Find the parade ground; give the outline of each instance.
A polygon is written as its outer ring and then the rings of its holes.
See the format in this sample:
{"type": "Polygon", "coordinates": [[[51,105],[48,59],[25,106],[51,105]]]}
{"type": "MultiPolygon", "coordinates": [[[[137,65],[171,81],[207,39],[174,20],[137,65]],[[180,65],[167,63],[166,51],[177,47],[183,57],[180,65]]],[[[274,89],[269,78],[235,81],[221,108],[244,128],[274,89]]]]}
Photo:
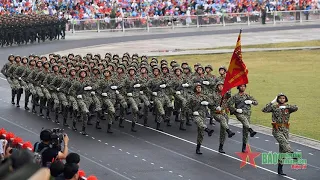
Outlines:
{"type": "MultiPolygon", "coordinates": [[[[144,126],[140,119],[137,125],[137,132],[130,131],[132,117],[127,114],[123,129],[118,127],[118,120],[113,125],[113,134],[106,134],[107,121],[101,121],[102,130],[97,130],[93,125],[87,128],[88,136],[84,136],[79,133],[63,127],[29,112],[11,105],[10,88],[4,76],[0,76],[0,126],[15,133],[19,136],[34,142],[39,141],[39,134],[43,128],[63,128],[70,138],[69,150],[78,153],[81,157],[81,169],[85,170],[87,174],[93,174],[102,180],[166,180],[231,180],[267,180],[271,179],[282,180],[319,180],[320,163],[319,159],[320,141],[320,124],[318,120],[320,85],[318,81],[319,69],[320,42],[319,24],[302,25],[274,26],[270,25],[252,28],[243,26],[242,37],[243,60],[249,71],[248,77],[249,81],[247,92],[258,100],[259,105],[252,108],[253,112],[251,118],[252,128],[259,133],[253,138],[249,138],[248,143],[253,153],[262,154],[254,159],[256,166],[241,166],[243,158],[239,155],[242,143],[242,125],[231,116],[230,127],[237,135],[226,139],[224,147],[226,154],[218,153],[220,126],[217,121],[216,126],[209,126],[215,130],[212,137],[205,135],[201,150],[203,154],[198,156],[195,152],[196,148],[197,130],[196,125],[188,126],[186,131],[179,131],[179,123],[173,123],[172,127],[163,126],[163,132],[157,130],[152,113],[148,117],[149,128],[144,126]],[[300,109],[290,117],[290,143],[294,152],[305,158],[305,163],[300,169],[290,165],[284,165],[284,171],[288,176],[278,176],[277,171],[277,165],[265,160],[272,152],[279,152],[279,145],[271,133],[271,114],[265,114],[261,112],[262,107],[274,99],[281,92],[288,96],[289,104],[296,104],[300,109]]],[[[121,55],[126,52],[131,54],[136,53],[170,61],[175,59],[178,63],[187,62],[192,66],[196,63],[213,66],[215,76],[220,66],[228,67],[241,26],[224,29],[214,28],[199,31],[184,30],[172,32],[110,33],[105,32],[97,33],[88,32],[71,34],[67,34],[65,40],[48,42],[37,44],[4,48],[0,49],[1,67],[6,63],[9,54],[27,56],[32,53],[38,55],[47,55],[51,52],[66,56],[70,53],[84,55],[88,53],[99,54],[103,57],[107,52],[121,55]]],[[[234,87],[232,93],[237,92],[234,87]]],[[[175,117],[170,117],[173,122],[175,117]]],[[[21,104],[25,103],[21,98],[21,104]]]]}

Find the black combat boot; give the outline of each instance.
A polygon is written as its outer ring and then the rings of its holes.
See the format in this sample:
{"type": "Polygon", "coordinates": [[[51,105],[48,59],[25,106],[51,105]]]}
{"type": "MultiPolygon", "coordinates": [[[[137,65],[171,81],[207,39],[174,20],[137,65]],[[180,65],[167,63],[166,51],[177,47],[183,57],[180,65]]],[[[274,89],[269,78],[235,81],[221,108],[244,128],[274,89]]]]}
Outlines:
{"type": "Polygon", "coordinates": [[[87,136],[88,135],[86,131],[86,127],[83,126],[82,129],[81,134],[85,136],[87,136]]]}
{"type": "Polygon", "coordinates": [[[188,113],[186,113],[186,125],[188,126],[192,126],[192,124],[190,122],[190,118],[188,113]]]}
{"type": "Polygon", "coordinates": [[[226,131],[228,134],[229,139],[230,138],[234,136],[236,134],[229,129],[227,129],[226,131]]]}
{"type": "Polygon", "coordinates": [[[175,115],[175,122],[181,122],[180,115],[180,111],[173,111],[173,115],[175,115]]]}
{"type": "Polygon", "coordinates": [[[72,130],[77,131],[76,124],[75,120],[73,123],[72,130]]]}
{"type": "Polygon", "coordinates": [[[212,135],[214,131],[213,129],[206,128],[205,131],[206,132],[208,133],[208,136],[212,136],[212,135]]]}
{"type": "Polygon", "coordinates": [[[186,129],[184,125],[184,121],[181,121],[180,124],[179,130],[186,131],[186,129]]]}
{"type": "Polygon", "coordinates": [[[242,146],[242,152],[245,153],[246,153],[246,143],[243,143],[242,146]]]}
{"type": "Polygon", "coordinates": [[[97,120],[95,128],[98,129],[102,129],[100,125],[100,122],[98,121],[97,120]]]}
{"type": "Polygon", "coordinates": [[[148,126],[148,120],[147,116],[144,116],[144,126],[148,126]]]}
{"type": "Polygon", "coordinates": [[[284,174],[283,171],[283,164],[279,163],[278,164],[278,174],[281,175],[286,176],[285,172],[284,174]]]}
{"type": "Polygon", "coordinates": [[[254,129],[250,128],[249,127],[250,137],[253,137],[258,133],[256,132],[252,130],[254,129]]]}
{"type": "Polygon", "coordinates": [[[110,134],[114,132],[111,130],[111,124],[108,124],[108,126],[107,133],[111,133],[110,134]]]}
{"type": "Polygon", "coordinates": [[[167,122],[167,126],[170,127],[172,126],[170,118],[171,117],[167,118],[165,122],[167,122]]]}
{"type": "Polygon", "coordinates": [[[200,150],[201,144],[197,144],[196,153],[197,154],[201,155],[202,153],[200,150]]]}
{"type": "Polygon", "coordinates": [[[18,107],[20,107],[19,103],[20,103],[21,96],[23,92],[23,89],[19,89],[17,93],[17,103],[16,107],[20,108],[18,107]]]}
{"type": "Polygon", "coordinates": [[[63,126],[69,127],[68,126],[70,125],[67,124],[68,114],[69,108],[67,107],[63,107],[63,126]]]}
{"type": "Polygon", "coordinates": [[[133,132],[137,132],[136,128],[135,130],[135,125],[136,123],[132,121],[132,125],[131,130],[133,132]]]}
{"type": "Polygon", "coordinates": [[[223,144],[220,144],[219,146],[219,150],[217,150],[221,153],[225,153],[225,151],[223,149],[223,144]]]}
{"type": "MultiPolygon", "coordinates": [[[[56,108],[55,113],[55,123],[60,124],[59,117],[58,108],[56,108]]],[[[49,112],[49,110],[46,111],[49,112]]]]}
{"type": "Polygon", "coordinates": [[[157,122],[156,130],[163,131],[160,127],[161,123],[157,122]]]}
{"type": "Polygon", "coordinates": [[[29,111],[30,110],[28,106],[28,102],[26,100],[25,103],[25,107],[24,107],[26,111],[29,111]]]}
{"type": "Polygon", "coordinates": [[[120,117],[119,123],[119,127],[121,128],[125,128],[124,127],[123,123],[124,119],[123,117],[120,117]]]}

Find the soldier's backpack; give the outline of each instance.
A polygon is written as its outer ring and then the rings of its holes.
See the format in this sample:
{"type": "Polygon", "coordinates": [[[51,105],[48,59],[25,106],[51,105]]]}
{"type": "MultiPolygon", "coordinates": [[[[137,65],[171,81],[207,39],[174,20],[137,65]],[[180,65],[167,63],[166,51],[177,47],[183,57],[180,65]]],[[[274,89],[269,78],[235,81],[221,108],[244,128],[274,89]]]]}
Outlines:
{"type": "Polygon", "coordinates": [[[49,147],[45,147],[39,152],[38,153],[39,145],[41,143],[37,142],[34,150],[34,162],[37,164],[42,167],[42,156],[43,152],[47,150],[49,147]]]}

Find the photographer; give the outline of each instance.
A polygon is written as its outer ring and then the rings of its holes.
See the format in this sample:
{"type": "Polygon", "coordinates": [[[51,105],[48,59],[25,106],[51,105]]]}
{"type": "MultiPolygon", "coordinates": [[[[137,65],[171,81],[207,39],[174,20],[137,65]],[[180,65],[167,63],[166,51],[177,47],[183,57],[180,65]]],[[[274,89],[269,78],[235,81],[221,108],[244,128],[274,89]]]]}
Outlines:
{"type": "Polygon", "coordinates": [[[39,154],[41,157],[41,162],[39,162],[42,167],[49,167],[51,163],[52,162],[57,159],[61,160],[66,158],[68,154],[68,145],[69,139],[67,135],[65,134],[57,134],[58,131],[55,129],[51,130],[43,130],[40,134],[41,143],[38,142],[34,144],[34,152],[39,154]],[[64,148],[62,152],[61,149],[62,138],[64,143],[64,148]]]}

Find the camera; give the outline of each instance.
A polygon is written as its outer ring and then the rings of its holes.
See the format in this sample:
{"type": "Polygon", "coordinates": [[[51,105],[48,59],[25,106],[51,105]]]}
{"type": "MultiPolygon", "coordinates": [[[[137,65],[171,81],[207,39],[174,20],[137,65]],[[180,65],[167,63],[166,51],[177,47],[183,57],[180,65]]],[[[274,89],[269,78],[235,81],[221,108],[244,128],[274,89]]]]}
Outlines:
{"type": "Polygon", "coordinates": [[[63,129],[58,128],[54,128],[49,131],[51,131],[50,138],[50,144],[52,147],[56,147],[61,148],[61,143],[62,145],[64,135],[63,130],[63,129]]]}

